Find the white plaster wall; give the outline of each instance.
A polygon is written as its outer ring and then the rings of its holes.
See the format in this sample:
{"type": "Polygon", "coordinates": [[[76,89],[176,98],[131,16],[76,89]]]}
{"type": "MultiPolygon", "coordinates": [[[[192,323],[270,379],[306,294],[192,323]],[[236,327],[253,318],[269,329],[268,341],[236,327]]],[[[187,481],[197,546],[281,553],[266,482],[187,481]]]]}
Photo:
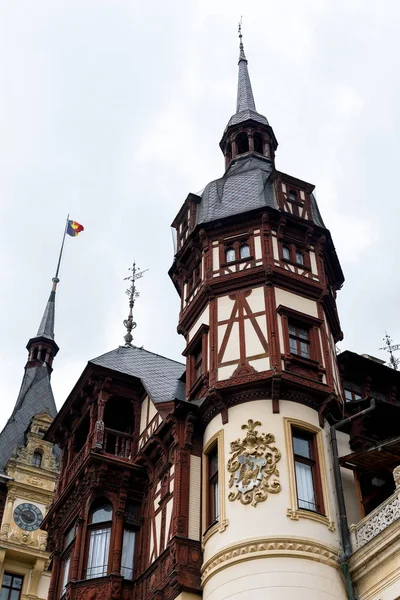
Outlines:
{"type": "Polygon", "coordinates": [[[279,260],[279,256],[278,243],[277,239],[275,235],[272,235],[273,254],[275,260],[279,260]]]}
{"type": "Polygon", "coordinates": [[[238,563],[215,574],[204,586],[203,600],[253,600],[257,598],[261,600],[345,600],[346,596],[339,572],[335,569],[325,564],[314,561],[288,557],[282,558],[261,558],[238,563]]]}
{"type": "Polygon", "coordinates": [[[189,341],[192,339],[202,324],[209,325],[209,307],[208,305],[195,323],[189,331],[188,340],[189,341]]]}
{"type": "Polygon", "coordinates": [[[142,433],[146,427],[147,423],[147,412],[149,399],[147,395],[142,402],[141,406],[140,425],[140,433],[142,433]]]}
{"type": "Polygon", "coordinates": [[[227,296],[223,296],[218,298],[217,303],[217,317],[219,322],[230,319],[234,304],[234,300],[231,299],[227,296]]]}
{"type": "MultiPolygon", "coordinates": [[[[225,502],[226,514],[229,524],[225,531],[216,533],[207,540],[204,550],[204,562],[208,561],[213,555],[225,547],[248,538],[290,536],[301,538],[309,538],[332,547],[339,547],[339,536],[336,519],[336,530],[333,532],[329,530],[326,524],[301,517],[297,522],[287,517],[287,510],[290,506],[288,464],[287,459],[283,417],[289,417],[301,420],[318,427],[318,417],[317,412],[308,407],[292,402],[280,400],[280,414],[272,414],[272,401],[266,399],[249,402],[230,408],[228,412],[228,422],[223,427],[220,414],[216,416],[205,429],[204,444],[220,429],[224,428],[224,458],[225,466],[230,456],[230,443],[234,440],[245,437],[245,431],[241,429],[242,424],[247,424],[248,419],[259,420],[262,424],[256,429],[261,433],[272,433],[275,437],[277,448],[282,452],[282,457],[278,464],[282,489],[278,494],[269,494],[267,500],[254,507],[250,505],[244,506],[238,499],[233,502],[227,500],[229,491],[228,484],[230,473],[225,469],[219,477],[225,477],[226,495],[225,502]]],[[[328,432],[323,432],[326,465],[328,473],[329,503],[335,515],[335,508],[333,490],[333,480],[330,461],[328,432]]]]}
{"type": "Polygon", "coordinates": [[[317,303],[313,300],[308,299],[296,294],[287,291],[279,288],[275,288],[276,299],[276,303],[277,307],[280,305],[286,306],[298,311],[312,316],[318,318],[317,303]]]}
{"type": "Polygon", "coordinates": [[[264,287],[260,286],[253,289],[250,295],[246,299],[253,313],[254,312],[261,312],[265,311],[265,302],[264,287]]]}
{"type": "Polygon", "coordinates": [[[311,250],[310,250],[309,254],[310,258],[311,270],[313,274],[318,275],[318,271],[317,266],[315,252],[311,250]]]}
{"type": "Polygon", "coordinates": [[[262,256],[261,244],[261,240],[260,236],[255,236],[254,239],[255,259],[260,259],[262,256]]]}
{"type": "Polygon", "coordinates": [[[158,412],[153,402],[149,399],[149,416],[147,426],[157,413],[158,412]]]}

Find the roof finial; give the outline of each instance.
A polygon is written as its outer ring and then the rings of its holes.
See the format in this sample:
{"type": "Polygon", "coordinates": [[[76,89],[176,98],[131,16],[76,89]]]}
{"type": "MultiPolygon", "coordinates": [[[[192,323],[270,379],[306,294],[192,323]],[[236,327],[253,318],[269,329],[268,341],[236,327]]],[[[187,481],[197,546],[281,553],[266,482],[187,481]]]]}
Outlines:
{"type": "Polygon", "coordinates": [[[124,337],[125,341],[125,346],[130,347],[132,344],[133,337],[131,331],[136,328],[137,324],[133,320],[133,309],[136,299],[140,294],[136,287],[136,281],[142,277],[147,270],[143,271],[136,267],[136,263],[134,261],[132,267],[128,270],[132,272],[128,277],[124,278],[124,281],[129,281],[130,285],[126,292],[129,298],[129,311],[128,318],[122,322],[128,331],[124,337]]]}
{"type": "Polygon", "coordinates": [[[239,41],[240,39],[239,49],[240,47],[239,62],[242,60],[243,60],[247,62],[246,56],[245,56],[243,44],[242,39],[243,38],[242,31],[242,16],[241,16],[238,27],[239,41]]]}

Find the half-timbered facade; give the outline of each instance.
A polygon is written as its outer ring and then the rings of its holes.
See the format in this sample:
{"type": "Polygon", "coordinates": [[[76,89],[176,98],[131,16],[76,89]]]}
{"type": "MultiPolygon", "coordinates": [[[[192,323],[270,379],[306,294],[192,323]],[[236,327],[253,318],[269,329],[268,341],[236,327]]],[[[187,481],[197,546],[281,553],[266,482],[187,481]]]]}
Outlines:
{"type": "MultiPolygon", "coordinates": [[[[329,230],[325,227],[315,199],[313,185],[275,169],[276,137],[267,119],[256,110],[244,50],[240,44],[237,109],[225,128],[220,145],[226,162],[223,177],[208,184],[201,195],[189,194],[174,220],[177,250],[169,273],[180,297],[178,332],[185,337],[184,365],[131,345],[132,314],[127,321],[126,345],[90,361],[48,432],[46,439],[61,446],[61,474],[54,503],[45,520],[53,559],[49,600],[174,600],[249,600],[255,597],[308,600],[357,598],[357,567],[349,525],[362,519],[361,505],[376,509],[384,495],[376,494],[373,502],[366,497],[374,476],[364,480],[362,495],[345,469],[352,465],[352,452],[378,446],[387,432],[383,418],[373,440],[370,433],[375,424],[365,417],[383,386],[379,382],[375,396],[367,386],[357,395],[357,381],[346,373],[346,354],[337,360],[336,344],[342,337],[335,297],[344,280],[329,230]]],[[[361,600],[379,600],[369,590],[361,600]]],[[[358,465],[367,464],[357,455],[358,465]]]]}

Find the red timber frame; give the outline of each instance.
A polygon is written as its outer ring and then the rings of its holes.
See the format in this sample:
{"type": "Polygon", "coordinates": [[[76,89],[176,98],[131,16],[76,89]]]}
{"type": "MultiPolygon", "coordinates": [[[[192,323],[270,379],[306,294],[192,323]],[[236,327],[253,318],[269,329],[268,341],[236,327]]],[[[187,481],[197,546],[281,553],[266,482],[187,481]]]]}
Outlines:
{"type": "Polygon", "coordinates": [[[140,406],[146,393],[139,380],[89,364],[49,431],[48,435],[63,448],[61,475],[55,501],[43,524],[49,535],[49,543],[53,556],[49,600],[58,600],[61,591],[62,561],[65,533],[76,522],[76,533],[71,556],[70,575],[65,594],[65,600],[153,600],[159,594],[166,600],[175,598],[183,589],[199,593],[202,556],[200,541],[188,539],[190,455],[201,456],[201,435],[194,431],[195,411],[189,404],[172,401],[157,405],[158,413],[148,424],[149,434],[144,430],[139,438],[140,406]],[[108,501],[113,507],[107,575],[91,579],[85,579],[88,549],[89,515],[92,503],[101,498],[108,501]],[[108,402],[121,397],[129,398],[132,402],[136,434],[128,455],[118,446],[118,455],[114,454],[113,446],[106,447],[104,443],[107,427],[100,426],[108,402]],[[133,526],[128,519],[133,507],[136,514],[134,526],[136,530],[135,551],[132,580],[126,579],[120,574],[124,528],[133,526]],[[77,456],[73,454],[74,440],[80,424],[88,416],[90,425],[86,443],[77,456]],[[161,534],[159,540],[154,540],[155,518],[161,513],[161,534]],[[167,505],[172,502],[172,518],[167,522],[167,505]]]}

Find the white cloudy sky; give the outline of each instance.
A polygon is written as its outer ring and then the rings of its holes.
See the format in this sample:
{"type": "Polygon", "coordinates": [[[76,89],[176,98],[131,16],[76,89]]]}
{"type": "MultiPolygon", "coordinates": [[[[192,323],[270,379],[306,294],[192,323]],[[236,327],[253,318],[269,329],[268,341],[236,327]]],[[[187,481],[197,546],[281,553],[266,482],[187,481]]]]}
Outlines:
{"type": "Polygon", "coordinates": [[[57,300],[56,337],[60,348],[53,375],[53,388],[60,407],[88,360],[121,344],[127,307],[123,279],[133,259],[149,271],[140,284],[141,295],[136,308],[136,344],[179,360],[184,341],[176,334],[179,300],[167,273],[173,257],[170,224],[189,191],[197,192],[224,171],[218,142],[235,105],[237,66],[237,20],[243,12],[245,46],[258,110],[268,117],[278,139],[277,168],[315,184],[320,209],[334,240],[347,279],[338,302],[345,339],[339,347],[381,356],[379,349],[386,328],[400,343],[398,252],[399,189],[398,174],[400,127],[400,4],[395,0],[246,0],[179,0],[147,2],[132,0],[4,0],[0,4],[0,127],[1,283],[0,306],[1,357],[0,366],[0,427],[11,411],[19,389],[26,357],[25,343],[36,331],[49,293],[66,213],[86,227],[80,238],[67,240],[57,300]]]}

